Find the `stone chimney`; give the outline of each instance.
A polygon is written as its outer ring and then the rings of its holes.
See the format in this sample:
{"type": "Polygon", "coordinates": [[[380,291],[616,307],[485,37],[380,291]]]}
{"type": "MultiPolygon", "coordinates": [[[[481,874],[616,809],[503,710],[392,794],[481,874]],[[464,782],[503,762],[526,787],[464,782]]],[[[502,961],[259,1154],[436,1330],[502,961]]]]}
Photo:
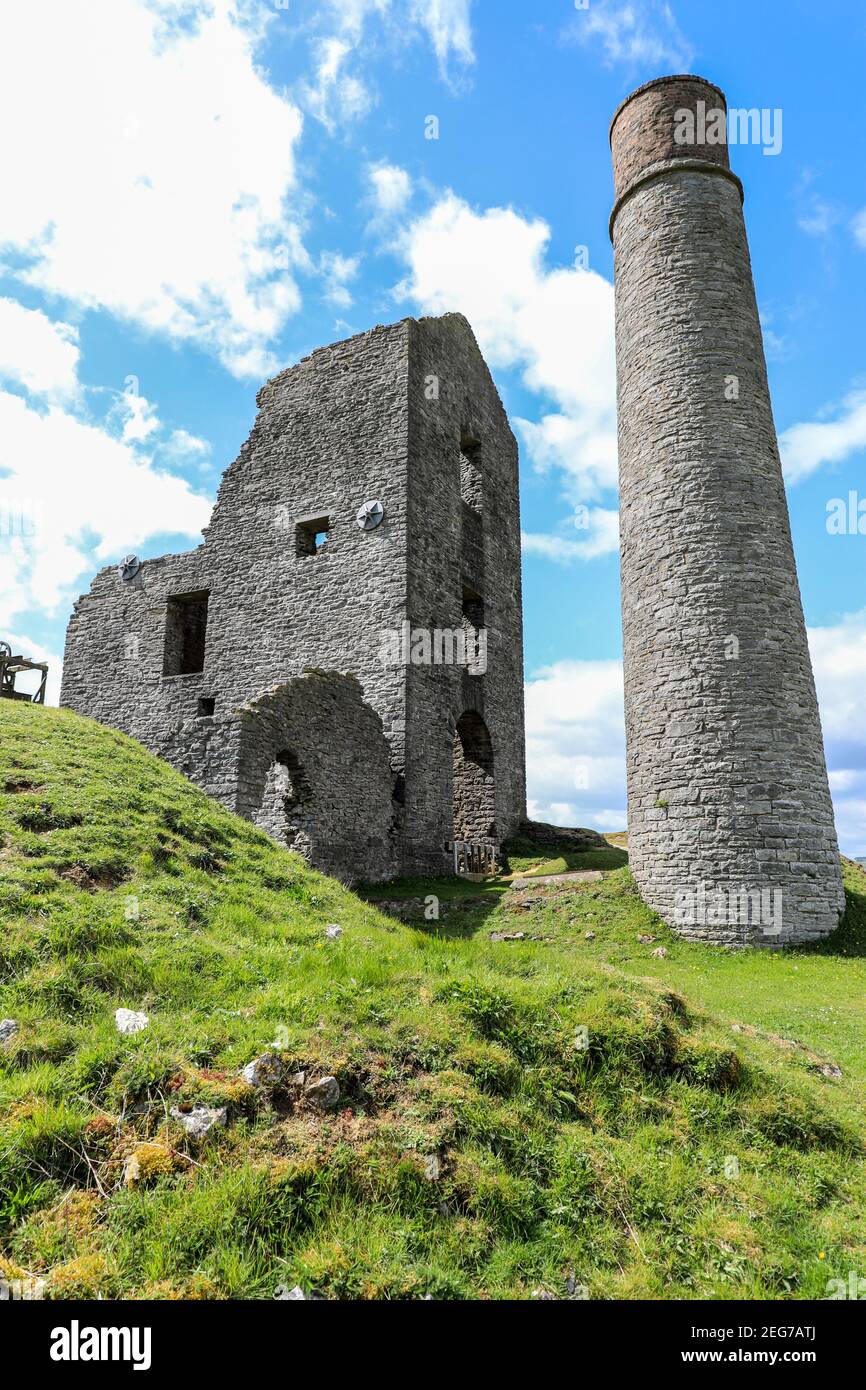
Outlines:
{"type": "Polygon", "coordinates": [[[614,245],[622,586],[630,862],[644,900],[684,936],[730,944],[785,945],[822,938],[837,926],[844,899],[832,807],[742,210],[742,184],[729,167],[724,93],[700,77],[675,75],[648,83],[621,103],[610,126],[616,197],[609,227],[614,245]]]}

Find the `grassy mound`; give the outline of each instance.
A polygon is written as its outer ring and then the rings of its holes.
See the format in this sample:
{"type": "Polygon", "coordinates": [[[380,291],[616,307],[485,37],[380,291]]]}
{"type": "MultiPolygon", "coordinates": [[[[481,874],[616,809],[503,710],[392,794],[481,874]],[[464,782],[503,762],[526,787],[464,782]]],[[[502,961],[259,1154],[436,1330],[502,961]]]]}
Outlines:
{"type": "MultiPolygon", "coordinates": [[[[520,888],[445,882],[377,886],[366,899],[315,873],[123,736],[63,712],[0,704],[0,1015],[19,1024],[0,1049],[0,1278],[44,1278],[46,1297],[266,1298],[295,1283],[328,1297],[395,1298],[557,1297],[744,1298],[824,1297],[828,1279],[864,1269],[863,1040],[844,1001],[863,998],[864,879],[851,869],[852,915],[838,941],[813,954],[716,953],[677,941],[641,903],[615,849],[602,881],[520,888]],[[281,1082],[253,1087],[239,1076],[245,1063],[276,1051],[281,1082]],[[226,1122],[194,1140],[181,1118],[200,1105],[225,1111],[226,1122]],[[338,1080],[339,1105],[322,1110],[297,1075],[338,1080]],[[118,1007],[146,1011],[145,1030],[121,1037],[113,1019],[118,1007]],[[391,899],[418,905],[417,922],[397,921],[391,899]],[[774,1023],[787,1006],[796,1017],[795,1041],[774,1023]]],[[[511,856],[513,871],[545,868],[536,857],[511,856]]]]}

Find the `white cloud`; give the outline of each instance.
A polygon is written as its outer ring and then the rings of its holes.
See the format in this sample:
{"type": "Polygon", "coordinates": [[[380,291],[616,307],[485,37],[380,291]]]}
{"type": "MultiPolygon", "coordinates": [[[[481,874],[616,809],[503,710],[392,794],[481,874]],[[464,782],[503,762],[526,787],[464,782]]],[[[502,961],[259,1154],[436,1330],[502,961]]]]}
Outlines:
{"type": "Polygon", "coordinates": [[[537,671],[526,685],[527,770],[529,814],[535,819],[560,824],[610,831],[626,828],[622,664],[616,660],[600,661],[562,661],[537,671]]]}
{"type": "Polygon", "coordinates": [[[843,210],[840,206],[827,200],[815,189],[816,175],[812,169],[806,167],[801,173],[795,191],[795,196],[797,207],[797,225],[806,234],[815,238],[825,238],[833,228],[842,220],[843,210]]]}
{"type": "Polygon", "coordinates": [[[694,47],[679,28],[670,5],[661,0],[592,0],[589,6],[574,16],[569,31],[569,35],[584,43],[597,42],[602,46],[605,65],[643,66],[654,70],[665,68],[673,72],[688,72],[695,57],[694,47]]]}
{"type": "Polygon", "coordinates": [[[450,57],[453,53],[461,64],[468,65],[474,62],[470,11],[472,0],[412,0],[410,15],[429,35],[443,75],[447,74],[450,57]]]}
{"type": "Polygon", "coordinates": [[[835,419],[795,424],[780,434],[779,444],[786,481],[796,483],[825,464],[838,463],[866,446],[866,389],[855,389],[845,397],[835,419]]]}
{"type": "Polygon", "coordinates": [[[163,447],[163,452],[170,457],[181,459],[196,458],[202,459],[211,454],[211,446],[209,442],[180,428],[173,430],[163,447]]]}
{"type": "Polygon", "coordinates": [[[370,199],[377,215],[382,219],[394,217],[404,210],[411,196],[412,184],[409,174],[399,166],[384,161],[368,167],[367,175],[371,190],[370,199]]]}
{"type": "Polygon", "coordinates": [[[331,131],[363,118],[376,103],[376,95],[362,74],[361,59],[369,21],[376,19],[383,24],[389,42],[395,46],[412,42],[420,35],[425,35],[432,45],[444,81],[451,82],[452,57],[462,69],[474,62],[471,23],[471,0],[328,0],[315,8],[309,22],[318,30],[328,30],[325,34],[319,33],[313,40],[315,77],[301,86],[301,95],[307,109],[331,131]]]}
{"type": "Polygon", "coordinates": [[[866,855],[866,729],[863,722],[863,691],[866,686],[866,609],[843,617],[839,623],[832,626],[810,628],[808,635],[817,689],[839,837],[843,852],[853,855],[866,855]]]}
{"type": "Polygon", "coordinates": [[[0,297],[0,380],[17,383],[30,390],[61,397],[69,397],[77,391],[77,368],[80,355],[77,330],[68,324],[52,321],[40,310],[32,310],[11,299],[0,297]]]}
{"type": "Polygon", "coordinates": [[[825,237],[841,219],[842,213],[838,206],[829,202],[813,191],[803,202],[797,218],[797,223],[800,229],[810,236],[818,238],[825,237]]]}
{"type": "Polygon", "coordinates": [[[320,258],[319,270],[324,282],[324,293],[326,301],[339,308],[349,307],[353,302],[351,293],[348,288],[348,284],[357,277],[361,257],[347,257],[338,252],[323,252],[320,258]]]}
{"type": "Polygon", "coordinates": [[[353,52],[353,44],[337,36],[331,36],[318,42],[315,80],[303,88],[306,107],[332,132],[338,123],[344,124],[356,120],[365,115],[372,105],[372,97],[361,79],[346,70],[346,61],[353,52]]]}
{"type": "Polygon", "coordinates": [[[118,398],[111,413],[112,419],[119,420],[121,427],[121,437],[124,443],[137,444],[142,442],[161,428],[156,407],[143,396],[133,391],[124,391],[118,398]]]}
{"type": "MultiPolygon", "coordinates": [[[[614,830],[625,826],[625,775],[622,666],[618,661],[561,661],[535,673],[526,686],[527,772],[531,816],[560,824],[614,830]]],[[[863,725],[863,691],[866,686],[866,609],[849,615],[833,626],[809,628],[808,635],[817,688],[838,835],[843,853],[866,856],[866,730],[863,725]]]]}
{"type": "Polygon", "coordinates": [[[853,219],[851,225],[852,232],[859,246],[866,249],[866,207],[857,213],[853,219]]]}
{"type": "Polygon", "coordinates": [[[616,444],[613,288],[600,274],[574,266],[550,267],[545,258],[551,230],[542,219],[527,220],[512,209],[492,208],[479,213],[450,191],[408,228],[399,245],[409,270],[397,293],[431,315],[457,310],[467,315],[490,367],[520,370],[524,385],[554,407],[537,422],[515,420],[534,464],[543,470],[553,466],[561,470],[570,501],[581,502],[616,486],[616,444]]]}
{"type": "Polygon", "coordinates": [[[45,0],[43,4],[0,7],[0,126],[3,130],[3,244],[24,256],[28,268],[17,272],[34,286],[88,308],[101,308],[175,340],[189,340],[215,352],[235,374],[261,376],[273,367],[267,346],[300,301],[291,268],[307,265],[287,199],[295,187],[295,149],[303,124],[297,107],[270,88],[255,62],[255,48],[272,9],[230,0],[62,0],[45,0]],[[38,55],[38,61],[22,63],[22,55],[38,55]]]}
{"type": "Polygon", "coordinates": [[[577,560],[586,560],[618,551],[619,545],[619,515],[617,511],[601,508],[587,509],[585,519],[586,525],[581,527],[579,533],[586,538],[580,540],[557,534],[522,533],[522,548],[525,553],[543,556],[563,565],[568,565],[577,560]]]}
{"type": "Polygon", "coordinates": [[[195,536],[210,517],[211,503],[193,492],[185,480],[156,469],[129,444],[54,405],[41,412],[20,397],[0,391],[0,514],[5,520],[0,546],[0,629],[8,627],[19,615],[35,609],[50,617],[77,592],[80,578],[94,567],[94,557],[103,562],[142,545],[151,536],[167,533],[195,536]]]}

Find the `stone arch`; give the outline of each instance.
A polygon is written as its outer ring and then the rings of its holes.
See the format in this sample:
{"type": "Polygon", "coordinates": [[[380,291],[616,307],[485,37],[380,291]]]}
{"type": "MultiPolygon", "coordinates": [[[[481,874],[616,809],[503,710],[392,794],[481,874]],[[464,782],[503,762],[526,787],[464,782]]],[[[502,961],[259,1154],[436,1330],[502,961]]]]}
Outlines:
{"type": "Polygon", "coordinates": [[[314,814],[312,789],[302,762],[292,748],[282,748],[277,752],[266,773],[262,799],[256,818],[260,827],[278,841],[309,857],[311,846],[309,819],[314,814]]]}
{"type": "Polygon", "coordinates": [[[458,719],[455,730],[453,746],[453,802],[454,838],[460,840],[496,840],[495,807],[494,754],[489,732],[482,716],[474,710],[467,710],[458,719]]]}
{"type": "Polygon", "coordinates": [[[256,697],[235,712],[239,730],[236,809],[281,844],[302,854],[314,867],[345,880],[387,878],[392,874],[393,774],[381,719],[365,701],[357,678],[326,671],[312,670],[256,697]]]}

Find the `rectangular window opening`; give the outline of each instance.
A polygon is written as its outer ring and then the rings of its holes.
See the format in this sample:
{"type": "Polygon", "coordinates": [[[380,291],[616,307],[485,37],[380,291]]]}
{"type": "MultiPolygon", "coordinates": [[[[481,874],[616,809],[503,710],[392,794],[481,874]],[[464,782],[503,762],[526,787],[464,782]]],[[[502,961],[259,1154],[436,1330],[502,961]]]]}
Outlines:
{"type": "Polygon", "coordinates": [[[327,548],[330,530],[330,524],[328,515],[296,522],[296,553],[298,557],[321,555],[327,548]]]}
{"type": "Polygon", "coordinates": [[[205,646],[209,595],[206,591],[169,597],[167,604],[163,674],[167,676],[183,675],[201,672],[204,668],[205,646]]]}
{"type": "Polygon", "coordinates": [[[480,513],[483,499],[483,478],[481,468],[481,445],[479,440],[467,432],[462,432],[460,444],[460,468],[461,496],[463,503],[474,511],[480,513]]]}
{"type": "Polygon", "coordinates": [[[483,597],[470,587],[464,584],[462,590],[462,612],[464,625],[478,631],[484,628],[484,602],[483,597]]]}
{"type": "Polygon", "coordinates": [[[198,699],[198,705],[197,712],[199,717],[213,717],[215,710],[215,697],[203,697],[198,699]]]}

